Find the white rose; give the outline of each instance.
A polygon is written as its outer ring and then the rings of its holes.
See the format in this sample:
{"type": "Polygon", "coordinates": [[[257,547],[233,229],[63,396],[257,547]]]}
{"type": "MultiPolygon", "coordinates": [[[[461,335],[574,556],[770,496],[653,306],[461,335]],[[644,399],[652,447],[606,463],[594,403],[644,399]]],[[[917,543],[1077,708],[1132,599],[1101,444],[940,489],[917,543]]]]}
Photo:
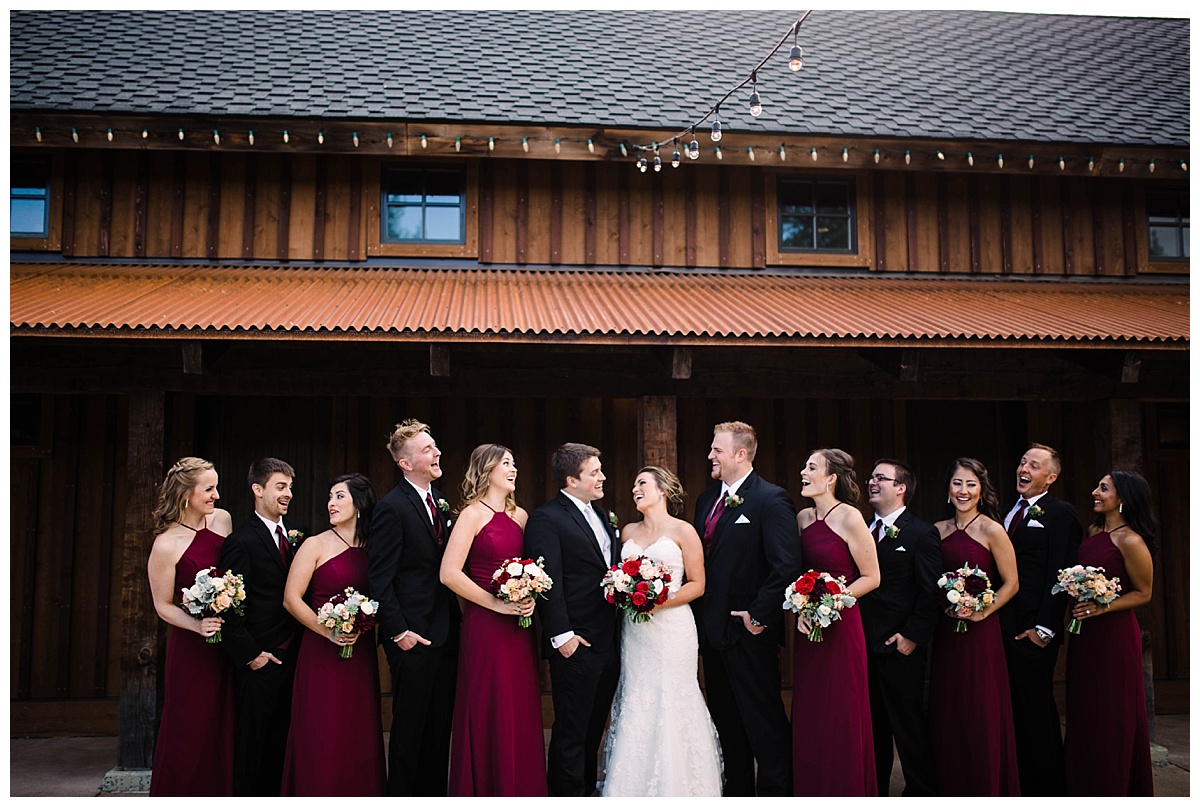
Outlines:
{"type": "Polygon", "coordinates": [[[828,617],[831,612],[832,614],[832,609],[828,605],[822,604],[817,609],[818,614],[828,617]]]}
{"type": "Polygon", "coordinates": [[[368,600],[363,602],[361,606],[361,610],[363,614],[368,615],[372,615],[375,611],[375,606],[373,602],[368,600]]]}
{"type": "Polygon", "coordinates": [[[947,582],[947,578],[944,574],[938,578],[937,585],[940,588],[944,588],[947,582]]]}
{"type": "Polygon", "coordinates": [[[517,576],[521,574],[524,568],[522,564],[518,562],[509,563],[506,568],[507,573],[511,576],[517,576]]]}
{"type": "Polygon", "coordinates": [[[540,568],[535,564],[531,563],[524,566],[523,568],[523,572],[528,575],[533,576],[537,576],[540,572],[540,568]]]}
{"type": "Polygon", "coordinates": [[[957,604],[961,598],[961,594],[956,590],[952,589],[947,592],[946,597],[949,602],[953,604],[957,604]]]}

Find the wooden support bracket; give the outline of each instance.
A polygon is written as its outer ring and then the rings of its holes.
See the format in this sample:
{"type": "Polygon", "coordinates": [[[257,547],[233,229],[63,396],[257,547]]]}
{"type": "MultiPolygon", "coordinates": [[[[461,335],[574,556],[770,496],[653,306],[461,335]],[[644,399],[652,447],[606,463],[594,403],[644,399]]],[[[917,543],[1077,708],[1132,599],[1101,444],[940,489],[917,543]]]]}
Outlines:
{"type": "Polygon", "coordinates": [[[430,344],[430,375],[433,377],[448,377],[451,375],[450,366],[450,351],[448,346],[444,345],[430,344]]]}

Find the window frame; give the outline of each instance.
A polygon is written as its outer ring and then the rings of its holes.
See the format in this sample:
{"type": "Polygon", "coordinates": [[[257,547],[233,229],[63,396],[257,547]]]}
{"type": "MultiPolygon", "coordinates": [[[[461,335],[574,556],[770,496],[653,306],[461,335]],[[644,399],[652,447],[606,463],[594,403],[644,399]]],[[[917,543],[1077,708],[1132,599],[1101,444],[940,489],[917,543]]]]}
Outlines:
{"type": "Polygon", "coordinates": [[[1153,190],[1162,190],[1171,189],[1184,191],[1189,194],[1189,208],[1190,206],[1190,189],[1188,185],[1175,182],[1169,183],[1151,183],[1147,182],[1139,187],[1135,197],[1136,245],[1138,260],[1138,272],[1148,274],[1167,274],[1186,275],[1190,273],[1190,257],[1172,258],[1151,258],[1149,254],[1149,216],[1147,202],[1147,192],[1153,190]]]}
{"type": "Polygon", "coordinates": [[[479,198],[479,169],[476,161],[448,160],[411,160],[403,158],[367,157],[364,162],[364,193],[368,210],[367,223],[367,256],[426,257],[455,257],[478,258],[479,229],[478,212],[479,198]],[[462,185],[463,201],[462,207],[463,241],[459,243],[442,241],[384,241],[386,232],[383,220],[386,210],[384,199],[384,173],[393,166],[397,168],[422,169],[456,169],[463,173],[462,185]]]}
{"type": "MultiPolygon", "coordinates": [[[[63,157],[61,153],[48,154],[43,151],[27,149],[12,149],[10,161],[37,159],[45,161],[47,168],[46,197],[46,230],[44,234],[13,234],[10,229],[10,251],[61,251],[63,157]]],[[[10,173],[10,200],[11,196],[11,171],[10,173]]]]}
{"type": "Polygon", "coordinates": [[[855,170],[836,170],[832,171],[772,168],[764,170],[766,198],[765,210],[766,248],[765,260],[768,265],[856,268],[872,269],[875,257],[871,231],[874,212],[870,207],[867,192],[867,172],[855,170]],[[822,182],[843,182],[851,185],[851,235],[854,251],[801,251],[780,248],[780,233],[781,219],[779,185],[781,180],[792,180],[822,182]]]}

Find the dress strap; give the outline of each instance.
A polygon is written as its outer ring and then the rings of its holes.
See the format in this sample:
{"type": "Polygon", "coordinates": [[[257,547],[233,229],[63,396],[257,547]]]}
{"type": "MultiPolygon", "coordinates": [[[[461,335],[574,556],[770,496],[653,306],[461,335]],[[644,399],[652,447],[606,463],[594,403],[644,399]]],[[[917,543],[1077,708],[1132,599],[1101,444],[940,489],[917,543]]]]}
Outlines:
{"type": "Polygon", "coordinates": [[[971,519],[963,528],[959,528],[965,532],[974,522],[976,520],[982,515],[982,512],[977,512],[976,516],[971,519]]]}
{"type": "Polygon", "coordinates": [[[818,521],[825,521],[830,513],[831,513],[838,507],[845,503],[839,500],[836,504],[827,511],[825,517],[821,518],[817,518],[818,521]]]}
{"type": "Polygon", "coordinates": [[[207,516],[205,516],[201,528],[195,528],[181,521],[177,522],[182,526],[183,526],[191,530],[195,533],[202,529],[207,529],[207,516]]]}
{"type": "Polygon", "coordinates": [[[478,501],[494,513],[498,512],[484,501],[481,499],[478,501]]]}
{"type": "Polygon", "coordinates": [[[330,529],[348,548],[353,548],[340,534],[335,528],[331,526],[330,529]]]}

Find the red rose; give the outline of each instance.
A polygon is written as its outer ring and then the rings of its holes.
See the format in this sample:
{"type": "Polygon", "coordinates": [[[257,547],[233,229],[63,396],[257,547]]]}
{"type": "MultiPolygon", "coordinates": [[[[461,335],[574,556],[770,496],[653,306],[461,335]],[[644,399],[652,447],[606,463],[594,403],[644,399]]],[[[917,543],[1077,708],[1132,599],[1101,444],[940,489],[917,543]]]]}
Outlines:
{"type": "Polygon", "coordinates": [[[831,581],[825,581],[825,588],[828,593],[835,596],[841,593],[841,589],[838,583],[831,581]]]}
{"type": "Polygon", "coordinates": [[[657,604],[661,604],[667,601],[668,597],[668,590],[664,588],[657,600],[657,604]]]}
{"type": "Polygon", "coordinates": [[[612,593],[606,593],[605,597],[607,602],[614,605],[615,601],[612,593]]]}
{"type": "Polygon", "coordinates": [[[662,580],[665,584],[671,582],[672,579],[670,574],[665,572],[662,576],[662,580]]]}
{"type": "Polygon", "coordinates": [[[794,586],[796,591],[801,594],[808,594],[812,591],[814,584],[814,580],[806,575],[797,580],[794,586]]]}
{"type": "Polygon", "coordinates": [[[510,579],[510,575],[505,571],[503,571],[496,580],[497,583],[501,585],[508,581],[510,579]]]}
{"type": "Polygon", "coordinates": [[[633,605],[638,608],[640,608],[646,604],[647,598],[645,594],[640,591],[633,593],[632,598],[633,605]]]}
{"type": "Polygon", "coordinates": [[[967,593],[976,596],[981,594],[986,590],[987,585],[983,578],[973,575],[968,577],[964,581],[964,588],[967,593]]]}
{"type": "Polygon", "coordinates": [[[642,581],[637,583],[635,587],[636,591],[644,593],[649,591],[650,585],[648,581],[642,581]]]}
{"type": "Polygon", "coordinates": [[[640,561],[632,559],[625,561],[622,566],[622,571],[629,576],[638,575],[641,565],[640,561]]]}

